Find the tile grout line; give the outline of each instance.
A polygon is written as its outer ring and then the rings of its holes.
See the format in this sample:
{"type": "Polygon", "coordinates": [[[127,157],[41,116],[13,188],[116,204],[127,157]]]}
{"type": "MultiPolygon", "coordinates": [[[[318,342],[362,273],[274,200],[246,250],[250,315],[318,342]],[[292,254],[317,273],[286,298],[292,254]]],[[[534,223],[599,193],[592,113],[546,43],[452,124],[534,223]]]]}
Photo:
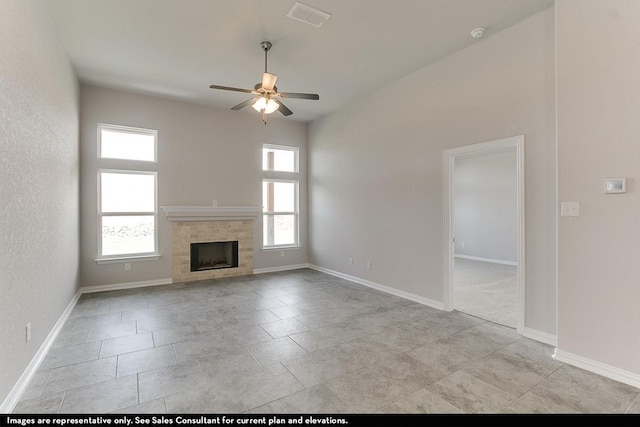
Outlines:
{"type": "MultiPolygon", "coordinates": [[[[139,373],[136,373],[136,379],[137,397],[137,404],[140,404],[140,382],[139,373]]],[[[166,411],[166,406],[165,409],[166,411]]]]}
{"type": "Polygon", "coordinates": [[[634,403],[640,399],[640,394],[637,394],[635,398],[631,401],[627,407],[625,408],[624,413],[625,414],[629,413],[629,409],[634,405],[634,403]]]}
{"type": "MultiPolygon", "coordinates": [[[[552,370],[550,373],[545,376],[539,381],[537,383],[530,387],[502,409],[507,409],[511,407],[514,403],[521,399],[524,395],[530,392],[534,394],[531,390],[543,382],[557,371],[561,369],[562,365],[557,368],[552,370]]],[[[492,353],[489,354],[480,359],[486,359],[489,355],[494,354],[519,341],[523,339],[527,339],[526,337],[520,336],[521,337],[517,340],[500,348],[492,353]]],[[[509,392],[506,390],[501,389],[503,388],[497,387],[504,391],[509,392]]]]}
{"type": "Polygon", "coordinates": [[[51,369],[48,370],[47,378],[44,385],[43,385],[42,389],[38,394],[38,398],[43,396],[44,391],[49,382],[49,380],[51,376],[51,369]]]}
{"type": "MultiPolygon", "coordinates": [[[[156,347],[155,336],[154,331],[149,331],[151,334],[152,341],[153,347],[151,348],[158,348],[156,347]]],[[[173,343],[168,344],[171,345],[173,345],[173,343]]],[[[137,325],[137,321],[136,319],[136,323],[137,325]]]]}
{"type": "Polygon", "coordinates": [[[67,390],[64,390],[63,395],[63,396],[56,411],[57,414],[60,414],[61,409],[66,398],[67,390]]]}
{"type": "Polygon", "coordinates": [[[545,399],[547,399],[547,397],[546,396],[542,396],[534,392],[533,389],[535,388],[553,375],[561,369],[566,365],[565,363],[561,362],[561,365],[557,367],[557,368],[553,370],[540,381],[528,389],[520,398],[521,398],[527,393],[531,393],[538,397],[545,399]]]}

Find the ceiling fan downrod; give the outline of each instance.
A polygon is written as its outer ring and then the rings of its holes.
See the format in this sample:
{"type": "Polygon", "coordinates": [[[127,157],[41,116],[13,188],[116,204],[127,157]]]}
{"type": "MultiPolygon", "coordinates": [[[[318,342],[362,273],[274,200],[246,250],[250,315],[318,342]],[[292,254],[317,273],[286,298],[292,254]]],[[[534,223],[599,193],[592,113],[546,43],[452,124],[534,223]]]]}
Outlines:
{"type": "Polygon", "coordinates": [[[266,74],[267,70],[267,52],[271,49],[272,45],[272,43],[268,41],[262,41],[260,45],[263,49],[265,53],[265,69],[264,71],[266,74]]]}

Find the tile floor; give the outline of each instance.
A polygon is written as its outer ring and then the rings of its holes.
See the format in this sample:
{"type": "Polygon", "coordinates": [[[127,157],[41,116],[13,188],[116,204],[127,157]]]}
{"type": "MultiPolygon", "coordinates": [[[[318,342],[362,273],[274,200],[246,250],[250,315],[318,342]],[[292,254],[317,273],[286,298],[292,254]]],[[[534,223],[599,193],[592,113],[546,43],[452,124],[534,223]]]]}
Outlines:
{"type": "Polygon", "coordinates": [[[311,270],[303,270],[83,295],[16,407],[14,413],[436,413],[640,413],[640,390],[555,361],[549,346],[518,336],[512,329],[456,312],[444,312],[311,270]]]}

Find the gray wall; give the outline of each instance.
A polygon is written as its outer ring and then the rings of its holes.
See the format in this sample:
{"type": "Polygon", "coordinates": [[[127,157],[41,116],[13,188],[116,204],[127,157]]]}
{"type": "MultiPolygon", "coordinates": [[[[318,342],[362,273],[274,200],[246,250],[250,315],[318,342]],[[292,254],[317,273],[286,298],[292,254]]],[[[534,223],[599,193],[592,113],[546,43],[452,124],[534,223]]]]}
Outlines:
{"type": "Polygon", "coordinates": [[[550,334],[556,333],[555,278],[555,166],[554,39],[554,10],[549,9],[504,31],[480,40],[474,45],[378,90],[311,124],[309,136],[310,222],[310,263],[438,301],[443,301],[444,248],[443,243],[443,150],[524,133],[526,141],[526,263],[527,294],[525,326],[550,334]],[[372,261],[372,270],[365,268],[368,260],[372,261]],[[353,265],[348,263],[349,256],[354,259],[353,265]]]}
{"type": "Polygon", "coordinates": [[[515,148],[505,152],[491,153],[465,157],[456,157],[454,166],[453,187],[453,218],[455,237],[455,254],[513,263],[517,261],[517,169],[515,148]]]}
{"type": "Polygon", "coordinates": [[[158,261],[132,262],[130,271],[124,271],[124,264],[96,264],[97,250],[97,167],[120,168],[125,163],[115,160],[97,159],[97,123],[103,123],[158,129],[158,165],[138,163],[141,169],[158,168],[158,205],[211,205],[213,200],[217,200],[218,206],[262,206],[261,193],[261,153],[263,143],[287,145],[300,147],[300,212],[301,248],[283,251],[262,251],[261,246],[261,218],[254,223],[254,268],[267,268],[307,263],[307,210],[306,181],[307,125],[271,115],[265,127],[258,113],[215,109],[168,99],[81,85],[81,253],[80,266],[82,286],[117,284],[171,278],[171,223],[167,221],[164,211],[160,210],[159,221],[159,249],[162,256],[158,261]]]}
{"type": "Polygon", "coordinates": [[[640,264],[638,260],[638,243],[640,239],[640,198],[638,192],[638,179],[640,175],[640,78],[640,63],[638,29],[640,18],[640,2],[633,0],[598,1],[594,0],[558,0],[557,4],[558,76],[558,156],[559,200],[581,202],[580,217],[560,217],[559,222],[558,247],[558,349],[634,373],[638,385],[640,376],[640,309],[640,264]],[[624,194],[603,194],[603,178],[627,177],[628,192],[624,194]]]}
{"type": "MultiPolygon", "coordinates": [[[[640,106],[640,62],[635,41],[640,11],[637,0],[556,0],[556,33],[551,9],[377,91],[310,125],[310,261],[315,264],[442,301],[442,149],[521,134],[526,136],[527,295],[526,327],[555,334],[555,226],[555,70],[557,74],[558,164],[558,193],[560,201],[580,201],[582,216],[558,219],[558,349],[640,375],[640,344],[637,333],[640,294],[636,244],[639,239],[637,190],[640,125],[635,116],[640,106]],[[606,177],[627,177],[629,190],[623,195],[603,195],[602,180],[606,177]],[[373,270],[366,270],[366,260],[373,260],[373,270]],[[558,37],[556,67],[554,33],[558,37]]],[[[37,1],[0,1],[0,195],[5,202],[0,210],[0,343],[0,401],[6,397],[73,296],[78,285],[78,116],[77,83],[50,21],[37,1]],[[24,326],[32,322],[32,340],[25,344],[24,326]]],[[[83,284],[106,284],[169,277],[166,261],[136,264],[130,273],[119,266],[95,266],[95,126],[100,121],[160,129],[161,149],[160,204],[204,204],[215,198],[223,205],[260,203],[259,147],[262,142],[305,145],[305,125],[272,120],[266,128],[255,118],[167,100],[88,87],[83,90],[82,140],[83,168],[83,284]],[[195,188],[185,186],[183,177],[204,173],[213,181],[224,171],[239,179],[231,187],[195,188]],[[198,173],[188,166],[196,162],[198,173]]],[[[306,262],[305,250],[297,251],[256,254],[256,268],[306,262]]],[[[161,251],[167,255],[168,224],[161,221],[161,251]]]]}
{"type": "Polygon", "coordinates": [[[4,400],[40,347],[77,290],[78,250],[78,116],[77,83],[63,48],[45,11],[37,1],[0,1],[0,198],[2,202],[0,209],[0,341],[0,403],[4,400]],[[30,342],[25,341],[25,326],[31,322],[32,336],[30,342]]]}

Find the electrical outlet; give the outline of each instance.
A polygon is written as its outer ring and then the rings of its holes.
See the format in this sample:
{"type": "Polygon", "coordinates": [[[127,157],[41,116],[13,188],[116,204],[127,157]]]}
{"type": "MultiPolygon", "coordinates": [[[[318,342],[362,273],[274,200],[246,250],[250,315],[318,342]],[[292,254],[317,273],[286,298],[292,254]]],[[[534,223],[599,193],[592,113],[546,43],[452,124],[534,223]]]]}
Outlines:
{"type": "Polygon", "coordinates": [[[351,256],[348,260],[349,264],[352,265],[353,265],[353,259],[351,256]]]}
{"type": "Polygon", "coordinates": [[[285,252],[283,251],[280,252],[281,257],[284,257],[285,256],[285,252]]]}
{"type": "Polygon", "coordinates": [[[561,202],[561,216],[576,216],[574,217],[580,216],[580,203],[578,202],[561,202]]]}
{"type": "Polygon", "coordinates": [[[29,322],[26,326],[25,331],[26,329],[26,342],[29,342],[31,338],[31,323],[29,322]]]}
{"type": "Polygon", "coordinates": [[[125,263],[124,267],[125,271],[130,271],[131,269],[131,263],[125,263]]]}
{"type": "Polygon", "coordinates": [[[372,269],[372,263],[371,261],[367,261],[367,269],[370,270],[372,269]]]}

